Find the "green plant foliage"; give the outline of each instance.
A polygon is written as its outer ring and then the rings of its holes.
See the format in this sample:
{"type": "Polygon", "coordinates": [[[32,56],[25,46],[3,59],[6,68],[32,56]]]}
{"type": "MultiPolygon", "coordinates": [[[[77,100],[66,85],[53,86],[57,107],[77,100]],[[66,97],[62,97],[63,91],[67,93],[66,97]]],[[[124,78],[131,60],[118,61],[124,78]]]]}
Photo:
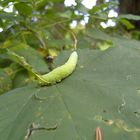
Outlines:
{"type": "Polygon", "coordinates": [[[22,19],[20,16],[16,17],[14,13],[9,13],[2,11],[0,11],[0,18],[2,19],[9,20],[7,21],[12,20],[10,21],[22,19]]]}
{"type": "Polygon", "coordinates": [[[28,4],[23,2],[19,2],[19,3],[14,4],[14,7],[18,10],[19,14],[24,16],[27,17],[25,16],[30,16],[32,13],[32,6],[28,4]]]}
{"type": "MultiPolygon", "coordinates": [[[[49,71],[49,70],[46,63],[45,62],[40,54],[34,49],[28,46],[27,44],[20,43],[16,45],[9,50],[11,50],[22,57],[24,57],[29,64],[30,64],[32,68],[41,73],[45,73],[49,71]]],[[[15,58],[13,61],[16,61],[15,58]]],[[[12,60],[12,58],[10,59],[12,60]]]]}
{"type": "Polygon", "coordinates": [[[112,139],[116,140],[120,139],[125,140],[139,140],[140,134],[140,123],[139,119],[140,115],[140,110],[139,106],[140,94],[139,87],[140,89],[140,70],[140,52],[138,48],[134,46],[130,47],[118,46],[109,49],[105,51],[78,50],[79,58],[78,65],[75,72],[71,76],[60,83],[53,86],[45,87],[28,86],[11,91],[1,96],[0,101],[0,112],[2,121],[0,124],[0,139],[5,140],[17,140],[21,139],[38,140],[38,139],[43,140],[49,139],[50,140],[61,140],[65,139],[69,140],[84,139],[90,140],[95,138],[95,129],[98,125],[101,129],[104,140],[112,139]]]}
{"type": "Polygon", "coordinates": [[[28,71],[26,71],[23,69],[20,70],[20,71],[16,73],[13,79],[13,88],[16,88],[24,86],[30,84],[28,83],[32,81],[29,80],[29,76],[27,72],[28,71]]]}
{"type": "Polygon", "coordinates": [[[121,24],[122,22],[123,26],[124,24],[125,26],[128,30],[130,29],[134,29],[135,28],[133,24],[127,20],[122,18],[122,19],[119,20],[121,24]]]}
{"type": "Polygon", "coordinates": [[[96,6],[90,9],[86,8],[85,4],[82,4],[82,0],[77,0],[70,6],[66,6],[63,0],[1,0],[0,3],[0,121],[0,140],[95,140],[95,131],[97,127],[101,128],[103,140],[140,140],[140,108],[139,104],[140,98],[140,44],[138,40],[140,37],[140,33],[131,22],[140,20],[140,16],[132,15],[120,15],[117,17],[110,17],[110,10],[115,11],[119,5],[113,0],[109,2],[98,1],[96,6]],[[35,73],[43,75],[64,64],[74,48],[78,53],[78,61],[76,69],[71,75],[55,85],[50,85],[44,86],[36,84],[35,73]],[[103,24],[106,25],[114,20],[117,26],[104,28],[103,24]],[[8,51],[14,54],[16,54],[12,56],[8,51]]]}
{"type": "Polygon", "coordinates": [[[102,30],[94,29],[92,30],[91,28],[90,30],[88,29],[87,28],[86,35],[92,39],[104,41],[112,43],[112,46],[122,46],[131,47],[133,46],[139,48],[140,44],[140,42],[136,40],[127,39],[119,35],[117,36],[112,35],[112,36],[106,33],[101,31],[102,30]]]}
{"type": "Polygon", "coordinates": [[[101,11],[105,11],[110,8],[117,6],[118,4],[114,2],[107,2],[102,4],[101,4],[97,6],[95,6],[90,10],[89,11],[90,14],[96,13],[100,13],[101,11]]]}
{"type": "Polygon", "coordinates": [[[12,81],[7,73],[2,69],[0,69],[0,94],[4,93],[8,91],[12,88],[12,81]]]}
{"type": "Polygon", "coordinates": [[[127,14],[123,15],[120,15],[119,18],[123,18],[131,20],[140,20],[140,16],[131,14],[127,14]]]}

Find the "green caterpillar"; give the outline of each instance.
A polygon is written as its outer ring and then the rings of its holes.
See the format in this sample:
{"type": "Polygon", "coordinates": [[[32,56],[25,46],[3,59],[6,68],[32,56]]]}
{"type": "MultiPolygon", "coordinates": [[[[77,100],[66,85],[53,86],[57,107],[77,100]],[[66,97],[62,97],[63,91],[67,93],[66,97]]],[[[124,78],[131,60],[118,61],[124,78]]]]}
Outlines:
{"type": "Polygon", "coordinates": [[[38,83],[41,85],[48,85],[57,84],[55,83],[59,82],[68,76],[75,70],[77,63],[78,59],[78,55],[76,51],[73,51],[68,60],[65,64],[56,68],[50,72],[46,74],[42,75],[41,75],[38,73],[33,69],[32,68],[26,61],[24,57],[20,56],[14,52],[8,49],[8,51],[7,49],[8,54],[12,60],[18,63],[24,67],[24,68],[33,73],[33,74],[36,78],[38,83]]]}
{"type": "Polygon", "coordinates": [[[55,83],[59,82],[63,79],[70,75],[75,69],[77,64],[78,59],[78,55],[76,51],[74,51],[70,56],[67,62],[63,65],[56,68],[47,74],[39,76],[38,79],[39,77],[39,81],[41,85],[55,84],[55,83]]]}

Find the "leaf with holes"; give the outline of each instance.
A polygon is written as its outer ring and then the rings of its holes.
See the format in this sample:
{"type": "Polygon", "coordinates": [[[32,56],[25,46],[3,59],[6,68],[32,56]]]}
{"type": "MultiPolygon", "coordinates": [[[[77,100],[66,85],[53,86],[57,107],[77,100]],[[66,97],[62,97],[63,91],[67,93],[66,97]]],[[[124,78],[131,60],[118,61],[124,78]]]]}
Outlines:
{"type": "MultiPolygon", "coordinates": [[[[18,88],[3,95],[0,98],[0,139],[5,140],[47,140],[95,140],[95,130],[101,129],[103,139],[106,140],[110,139],[117,140],[139,140],[140,136],[140,105],[139,107],[140,96],[140,49],[133,46],[134,47],[114,47],[104,51],[78,50],[79,58],[78,64],[73,74],[56,85],[44,87],[29,86],[18,88]]],[[[64,52],[61,56],[68,56],[64,52]]]]}

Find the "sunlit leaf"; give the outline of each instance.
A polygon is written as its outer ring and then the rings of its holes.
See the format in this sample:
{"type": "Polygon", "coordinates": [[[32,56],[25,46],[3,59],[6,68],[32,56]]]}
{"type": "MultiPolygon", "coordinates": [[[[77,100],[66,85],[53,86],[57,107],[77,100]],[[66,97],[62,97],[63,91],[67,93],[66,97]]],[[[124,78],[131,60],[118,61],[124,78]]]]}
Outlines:
{"type": "Polygon", "coordinates": [[[32,13],[32,6],[28,4],[23,2],[19,2],[19,3],[14,4],[14,6],[18,11],[20,14],[21,15],[25,16],[26,17],[31,15],[32,13]]]}

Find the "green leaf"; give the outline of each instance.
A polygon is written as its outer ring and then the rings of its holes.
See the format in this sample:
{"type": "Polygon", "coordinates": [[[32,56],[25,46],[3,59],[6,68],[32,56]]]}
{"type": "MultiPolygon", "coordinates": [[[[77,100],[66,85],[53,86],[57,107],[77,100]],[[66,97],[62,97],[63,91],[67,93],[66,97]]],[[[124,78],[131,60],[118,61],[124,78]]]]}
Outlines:
{"type": "Polygon", "coordinates": [[[14,13],[9,13],[2,11],[0,11],[0,18],[3,19],[7,20],[10,21],[8,20],[12,21],[16,20],[20,20],[23,19],[19,16],[15,16],[17,15],[14,13]]]}
{"type": "Polygon", "coordinates": [[[35,6],[37,10],[44,10],[45,5],[46,7],[47,1],[45,0],[38,0],[37,2],[36,0],[35,6]]]}
{"type": "MultiPolygon", "coordinates": [[[[90,11],[89,9],[89,14],[93,14],[98,12],[102,12],[100,11],[107,9],[108,8],[114,7],[118,5],[116,2],[108,2],[98,5],[94,6],[90,11]]],[[[102,13],[102,14],[103,14],[104,13],[102,13]]]]}
{"type": "Polygon", "coordinates": [[[103,51],[111,47],[112,47],[112,42],[110,41],[103,41],[105,42],[101,42],[97,43],[98,48],[103,51]]]}
{"type": "Polygon", "coordinates": [[[68,39],[48,39],[48,42],[46,43],[48,43],[50,47],[55,48],[61,49],[63,46],[67,46],[68,44],[68,46],[72,45],[73,41],[72,43],[72,40],[68,39]]]}
{"type": "Polygon", "coordinates": [[[63,18],[71,18],[72,12],[69,10],[66,11],[62,13],[63,12],[59,13],[58,12],[58,16],[59,16],[63,18]]]}
{"type": "Polygon", "coordinates": [[[135,47],[139,48],[140,44],[140,42],[136,40],[132,40],[124,38],[121,36],[112,36],[108,34],[97,29],[89,29],[91,30],[87,29],[86,34],[88,37],[99,40],[109,41],[113,43],[113,46],[121,46],[132,47],[136,46],[135,47]]]}
{"type": "Polygon", "coordinates": [[[40,54],[34,49],[25,44],[21,43],[17,44],[19,45],[16,45],[9,50],[15,51],[14,52],[22,57],[24,57],[26,61],[30,64],[32,68],[36,70],[37,72],[41,73],[45,73],[49,71],[49,70],[46,63],[40,54]]]}
{"type": "Polygon", "coordinates": [[[124,18],[130,20],[140,20],[140,16],[131,14],[127,14],[123,15],[120,15],[119,18],[124,18]]]}
{"type": "Polygon", "coordinates": [[[31,15],[32,13],[32,6],[30,4],[22,2],[18,2],[20,3],[15,3],[14,6],[18,11],[20,15],[22,15],[26,17],[31,15]]]}
{"type": "Polygon", "coordinates": [[[125,27],[129,30],[130,29],[134,29],[135,27],[131,22],[125,19],[121,19],[119,20],[124,26],[125,24],[125,27]]]}
{"type": "Polygon", "coordinates": [[[78,3],[76,7],[77,7],[77,11],[78,10],[80,14],[88,14],[88,10],[90,10],[83,5],[84,4],[78,3]]]}
{"type": "Polygon", "coordinates": [[[24,86],[28,84],[29,84],[29,77],[27,71],[26,71],[22,69],[21,71],[20,69],[19,73],[18,71],[14,77],[13,82],[13,88],[23,87],[24,86]]]}
{"type": "Polygon", "coordinates": [[[0,50],[0,68],[5,68],[3,67],[9,66],[10,62],[8,59],[8,57],[6,53],[6,50],[1,47],[0,50]]]}
{"type": "Polygon", "coordinates": [[[112,139],[113,140],[139,140],[140,134],[140,123],[139,119],[140,115],[140,108],[139,104],[140,98],[140,50],[135,48],[134,46],[130,47],[119,46],[121,47],[114,47],[105,51],[78,50],[79,58],[78,65],[75,72],[57,85],[46,87],[38,87],[30,86],[16,89],[5,94],[0,97],[0,116],[1,120],[0,127],[0,139],[5,140],[22,140],[25,138],[31,140],[72,140],[85,140],[83,139],[91,140],[95,138],[95,130],[98,125],[101,129],[104,140],[112,139]]]}
{"type": "Polygon", "coordinates": [[[12,88],[12,82],[8,74],[2,69],[0,69],[0,94],[4,93],[8,91],[12,88]]]}

